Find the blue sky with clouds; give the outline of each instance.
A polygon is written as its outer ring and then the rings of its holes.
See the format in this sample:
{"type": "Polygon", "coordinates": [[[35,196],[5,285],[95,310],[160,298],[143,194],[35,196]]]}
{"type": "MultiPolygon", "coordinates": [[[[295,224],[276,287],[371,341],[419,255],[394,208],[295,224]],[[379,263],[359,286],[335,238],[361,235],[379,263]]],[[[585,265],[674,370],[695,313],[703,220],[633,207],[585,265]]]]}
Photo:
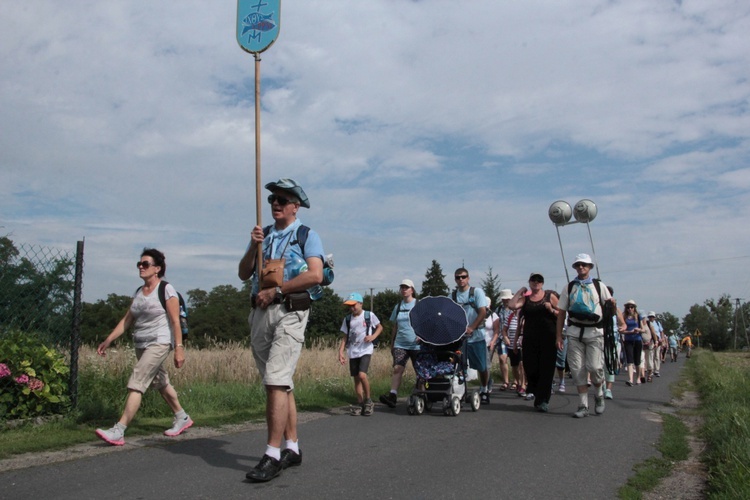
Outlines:
{"type": "MultiPolygon", "coordinates": [[[[546,212],[555,200],[595,200],[599,214],[590,226],[602,277],[622,300],[633,298],[645,308],[685,315],[691,305],[725,293],[750,300],[750,234],[746,228],[750,213],[750,5],[732,1],[587,1],[469,2],[385,0],[282,0],[280,37],[261,58],[263,183],[290,176],[304,186],[313,206],[301,219],[319,232],[336,262],[336,292],[394,289],[404,276],[420,284],[433,258],[441,264],[452,287],[452,270],[464,263],[477,286],[490,266],[506,287],[519,288],[532,270],[545,274],[549,288],[563,288],[565,274],[555,229],[546,212]]],[[[129,294],[139,285],[134,263],[144,246],[155,246],[167,253],[169,279],[181,290],[239,283],[235,270],[255,221],[253,88],[254,60],[235,42],[236,2],[69,1],[2,2],[0,37],[0,231],[18,242],[74,248],[76,240],[86,237],[85,300],[92,302],[110,293],[129,294]]],[[[585,225],[577,224],[559,229],[568,268],[575,253],[591,249],[585,225]]],[[[272,220],[264,203],[263,223],[272,220]]]]}

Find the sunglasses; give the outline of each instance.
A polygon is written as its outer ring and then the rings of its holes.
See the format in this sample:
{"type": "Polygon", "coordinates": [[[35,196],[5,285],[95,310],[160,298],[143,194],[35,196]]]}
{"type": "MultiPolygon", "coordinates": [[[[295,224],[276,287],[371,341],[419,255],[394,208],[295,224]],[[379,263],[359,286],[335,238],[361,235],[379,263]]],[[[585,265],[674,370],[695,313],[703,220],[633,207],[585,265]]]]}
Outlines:
{"type": "Polygon", "coordinates": [[[573,268],[577,268],[576,269],[580,267],[588,267],[588,264],[582,263],[575,263],[573,266],[573,268]]]}
{"type": "Polygon", "coordinates": [[[139,261],[137,262],[136,263],[136,267],[139,268],[147,269],[153,266],[156,266],[156,264],[152,264],[151,262],[147,261],[139,261]]]}
{"type": "Polygon", "coordinates": [[[538,279],[539,278],[529,279],[530,284],[531,283],[544,283],[544,280],[538,279]]]}
{"type": "Polygon", "coordinates": [[[274,194],[270,194],[267,199],[269,204],[273,204],[275,200],[280,206],[284,206],[290,203],[296,203],[296,201],[294,201],[286,197],[274,194]]]}
{"type": "Polygon", "coordinates": [[[626,307],[625,305],[626,309],[636,308],[634,307],[636,306],[630,305],[626,305],[626,307]]]}
{"type": "Polygon", "coordinates": [[[455,280],[459,280],[468,279],[468,275],[456,275],[455,278],[455,280]]]}
{"type": "Polygon", "coordinates": [[[399,286],[400,290],[403,290],[410,289],[410,287],[406,285],[401,285],[399,286]]]}

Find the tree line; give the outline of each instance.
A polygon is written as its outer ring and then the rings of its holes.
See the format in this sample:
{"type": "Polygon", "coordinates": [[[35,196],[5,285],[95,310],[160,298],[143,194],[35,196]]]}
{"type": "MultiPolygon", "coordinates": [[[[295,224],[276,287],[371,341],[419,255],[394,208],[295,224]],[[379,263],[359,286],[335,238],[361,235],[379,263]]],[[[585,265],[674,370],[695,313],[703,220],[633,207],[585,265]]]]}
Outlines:
{"type": "MultiPolygon", "coordinates": [[[[14,328],[43,334],[50,329],[70,329],[71,322],[73,277],[70,272],[72,261],[63,258],[44,263],[36,263],[23,256],[9,237],[0,237],[0,335],[14,328]]],[[[250,311],[249,282],[240,288],[230,285],[219,285],[208,291],[193,289],[183,293],[188,301],[190,330],[189,345],[199,348],[230,342],[247,345],[249,341],[249,326],[247,321],[250,311]]],[[[708,299],[702,304],[694,304],[682,321],[667,311],[660,315],[665,330],[700,336],[694,340],[715,350],[747,348],[750,305],[724,294],[718,299],[708,299]]],[[[131,296],[112,294],[91,304],[84,301],[82,310],[81,341],[90,345],[98,345],[111,331],[127,310],[132,300],[131,296]]],[[[323,298],[313,303],[306,333],[307,343],[334,342],[339,338],[339,330],[348,309],[342,305],[344,299],[329,288],[325,288],[323,298]]],[[[372,310],[384,324],[383,343],[388,345],[393,325],[388,319],[401,296],[397,290],[386,289],[371,295],[364,295],[365,309],[372,310]]],[[[450,292],[442,266],[433,259],[421,284],[421,296],[447,296],[450,292]]],[[[498,305],[501,280],[489,267],[479,285],[492,301],[493,309],[498,305]]]]}

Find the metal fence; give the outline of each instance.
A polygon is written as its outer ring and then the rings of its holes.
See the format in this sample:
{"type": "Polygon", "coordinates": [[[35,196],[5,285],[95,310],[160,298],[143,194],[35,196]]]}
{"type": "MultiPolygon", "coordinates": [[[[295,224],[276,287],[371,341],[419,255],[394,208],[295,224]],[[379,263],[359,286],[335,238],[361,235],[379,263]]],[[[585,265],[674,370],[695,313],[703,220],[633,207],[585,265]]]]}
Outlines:
{"type": "MultiPolygon", "coordinates": [[[[20,347],[13,345],[26,343],[60,353],[68,366],[67,394],[73,407],[77,404],[78,388],[78,350],[79,346],[82,304],[83,253],[84,241],[77,242],[76,251],[25,244],[16,244],[6,237],[0,237],[0,340],[0,395],[0,403],[4,403],[5,415],[10,414],[13,406],[38,384],[41,388],[43,373],[35,374],[44,360],[35,359],[20,347]],[[11,401],[11,394],[16,394],[15,401],[11,401]]],[[[41,405],[31,405],[26,416],[34,416],[34,409],[39,409],[41,405]]],[[[5,416],[0,411],[0,420],[5,416]]]]}

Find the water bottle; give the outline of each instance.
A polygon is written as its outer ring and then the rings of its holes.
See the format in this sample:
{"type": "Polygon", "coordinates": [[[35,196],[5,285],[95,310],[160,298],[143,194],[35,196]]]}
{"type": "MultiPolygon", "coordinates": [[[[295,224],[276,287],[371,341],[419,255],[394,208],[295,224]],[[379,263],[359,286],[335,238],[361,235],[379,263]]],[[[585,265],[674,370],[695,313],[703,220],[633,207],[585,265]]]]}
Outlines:
{"type": "MultiPolygon", "coordinates": [[[[289,280],[304,272],[308,271],[308,266],[305,260],[296,252],[292,250],[291,256],[292,264],[290,273],[291,273],[289,280]]],[[[312,300],[319,300],[323,295],[323,288],[319,285],[315,285],[307,290],[312,300]]]]}

